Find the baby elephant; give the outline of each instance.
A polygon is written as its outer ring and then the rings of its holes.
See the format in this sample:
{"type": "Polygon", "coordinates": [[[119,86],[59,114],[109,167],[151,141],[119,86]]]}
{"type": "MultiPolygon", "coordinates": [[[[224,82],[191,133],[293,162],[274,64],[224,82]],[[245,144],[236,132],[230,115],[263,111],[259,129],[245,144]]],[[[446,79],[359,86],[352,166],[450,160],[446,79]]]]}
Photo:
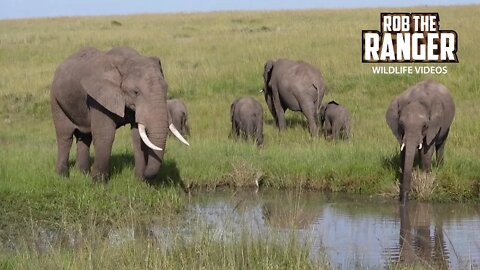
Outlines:
{"type": "Polygon", "coordinates": [[[231,119],[232,127],[230,136],[233,136],[237,138],[241,136],[245,139],[254,139],[258,147],[263,144],[263,109],[261,105],[258,101],[251,97],[243,97],[235,100],[231,105],[231,119]]]}
{"type": "Polygon", "coordinates": [[[170,99],[168,100],[167,101],[167,106],[169,117],[169,122],[174,124],[174,125],[178,130],[182,136],[190,135],[189,134],[189,128],[187,123],[188,113],[187,115],[187,110],[185,105],[181,100],[177,99],[170,99]]]}
{"type": "Polygon", "coordinates": [[[320,107],[320,121],[324,134],[325,138],[342,139],[348,139],[350,132],[350,120],[350,113],[346,108],[334,101],[330,101],[329,103],[325,104],[320,107]]]}

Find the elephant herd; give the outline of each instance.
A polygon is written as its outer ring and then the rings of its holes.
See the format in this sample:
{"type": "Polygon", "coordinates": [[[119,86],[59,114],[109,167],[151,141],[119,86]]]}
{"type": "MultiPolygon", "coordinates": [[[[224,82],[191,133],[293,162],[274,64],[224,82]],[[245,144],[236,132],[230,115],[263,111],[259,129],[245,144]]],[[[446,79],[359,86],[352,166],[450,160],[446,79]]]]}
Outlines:
{"type": "MultiPolygon", "coordinates": [[[[56,69],[51,88],[51,108],[56,135],[57,145],[56,172],[64,176],[69,176],[68,159],[74,136],[77,148],[75,165],[78,169],[98,180],[106,180],[109,175],[110,166],[109,162],[116,128],[130,123],[135,165],[135,176],[141,179],[152,179],[158,174],[162,161],[168,130],[183,143],[188,144],[184,137],[189,134],[187,107],[180,99],[167,99],[167,85],[163,73],[162,64],[159,58],[143,56],[132,48],[118,47],[105,52],[86,46],[70,56],[56,69]],[[91,169],[89,153],[93,142],[95,158],[91,169]]],[[[455,112],[454,102],[446,87],[429,79],[414,85],[393,100],[387,110],[386,121],[400,144],[402,176],[400,198],[403,203],[408,199],[413,161],[417,148],[419,153],[423,170],[430,171],[433,151],[436,151],[437,162],[442,163],[444,147],[455,112]]],[[[320,126],[326,138],[345,139],[349,137],[351,125],[350,113],[346,108],[334,101],[321,105],[325,92],[325,81],[320,71],[306,62],[279,59],[267,61],[264,66],[264,85],[262,89],[267,106],[278,128],[282,130],[286,128],[285,110],[300,111],[306,116],[309,131],[312,136],[318,136],[320,126]]],[[[250,138],[260,147],[263,143],[263,110],[261,104],[253,97],[241,97],[232,102],[230,109],[231,129],[230,137],[250,138]]]]}
{"type": "MultiPolygon", "coordinates": [[[[264,80],[264,86],[261,91],[264,95],[266,103],[273,117],[278,128],[282,130],[286,128],[285,110],[301,111],[307,119],[309,131],[312,136],[317,136],[319,131],[318,124],[321,125],[326,138],[340,138],[347,139],[350,131],[350,114],[346,108],[334,101],[321,105],[322,100],[325,94],[325,84],[321,72],[311,65],[302,61],[294,61],[286,59],[269,60],[265,63],[263,76],[264,80]]],[[[259,102],[250,97],[235,99],[231,106],[231,115],[232,129],[231,134],[248,138],[253,138],[259,147],[263,142],[263,109],[259,102]]]]}

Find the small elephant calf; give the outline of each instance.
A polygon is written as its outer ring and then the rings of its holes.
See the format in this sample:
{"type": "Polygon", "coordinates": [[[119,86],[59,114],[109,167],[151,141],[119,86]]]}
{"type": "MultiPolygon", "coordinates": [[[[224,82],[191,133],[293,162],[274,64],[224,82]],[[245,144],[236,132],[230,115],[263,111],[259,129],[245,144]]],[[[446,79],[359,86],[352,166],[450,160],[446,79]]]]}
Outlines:
{"type": "Polygon", "coordinates": [[[348,139],[350,135],[351,122],[350,115],[349,111],[343,106],[334,101],[330,101],[329,103],[323,104],[320,108],[320,121],[323,131],[325,138],[342,139],[348,139]]]}
{"type": "Polygon", "coordinates": [[[179,131],[182,136],[190,135],[189,127],[187,122],[188,118],[187,109],[184,103],[179,99],[170,99],[168,100],[167,101],[167,105],[169,122],[174,124],[174,125],[179,131]]]}
{"type": "Polygon", "coordinates": [[[263,109],[261,105],[258,101],[251,97],[243,97],[235,100],[231,105],[231,121],[232,127],[230,136],[237,137],[237,138],[241,136],[245,139],[254,139],[258,147],[263,144],[263,109]]]}

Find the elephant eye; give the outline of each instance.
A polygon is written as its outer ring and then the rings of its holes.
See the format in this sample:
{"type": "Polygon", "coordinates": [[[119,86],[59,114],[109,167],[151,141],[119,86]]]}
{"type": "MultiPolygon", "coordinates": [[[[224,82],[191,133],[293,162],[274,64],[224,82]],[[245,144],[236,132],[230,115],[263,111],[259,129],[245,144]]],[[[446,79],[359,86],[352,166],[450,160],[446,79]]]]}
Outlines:
{"type": "Polygon", "coordinates": [[[133,92],[135,96],[138,96],[140,92],[138,88],[135,88],[133,92]]]}

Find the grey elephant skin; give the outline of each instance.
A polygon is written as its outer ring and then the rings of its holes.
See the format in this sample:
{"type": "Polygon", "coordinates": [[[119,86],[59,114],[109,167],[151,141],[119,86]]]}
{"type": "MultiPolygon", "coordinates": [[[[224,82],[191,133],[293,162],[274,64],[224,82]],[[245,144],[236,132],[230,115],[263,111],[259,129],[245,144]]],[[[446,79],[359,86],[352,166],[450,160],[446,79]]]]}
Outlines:
{"type": "Polygon", "coordinates": [[[330,101],[329,103],[323,104],[320,108],[320,123],[322,127],[325,138],[340,139],[348,139],[350,135],[351,125],[351,119],[350,112],[343,106],[334,101],[330,101]]]}
{"type": "Polygon", "coordinates": [[[313,66],[302,61],[296,61],[285,59],[279,59],[277,60],[268,60],[264,66],[264,87],[263,89],[265,100],[278,128],[282,130],[286,128],[285,110],[289,109],[293,111],[301,111],[306,117],[310,133],[313,137],[318,135],[318,115],[320,106],[325,93],[325,85],[323,77],[319,70],[313,66]]]}
{"type": "Polygon", "coordinates": [[[51,107],[56,134],[57,144],[57,151],[56,172],[67,177],[69,173],[68,158],[74,136],[77,144],[76,159],[76,165],[83,173],[89,173],[90,169],[89,158],[89,148],[93,141],[95,156],[91,172],[92,178],[105,181],[109,175],[110,166],[109,161],[115,134],[117,128],[126,124],[131,124],[132,137],[135,165],[135,175],[143,180],[155,177],[159,170],[163,157],[165,147],[168,130],[167,108],[166,104],[167,84],[164,79],[160,60],[155,57],[146,57],[141,55],[133,49],[124,47],[114,48],[106,53],[91,47],[81,49],[67,58],[56,70],[51,87],[51,107]],[[142,136],[146,134],[145,127],[148,132],[147,140],[156,150],[146,146],[142,136]]]}
{"type": "Polygon", "coordinates": [[[431,172],[431,163],[434,150],[436,150],[436,159],[438,164],[442,163],[445,145],[455,113],[455,106],[451,95],[445,86],[432,80],[427,80],[419,83],[409,88],[399,96],[395,97],[388,108],[386,115],[386,120],[388,125],[399,142],[401,151],[401,157],[402,178],[400,186],[400,200],[404,202],[408,201],[408,196],[410,189],[410,185],[415,154],[418,150],[420,156],[422,169],[427,172],[431,172]]]}
{"type": "Polygon", "coordinates": [[[261,105],[258,101],[251,97],[243,97],[235,100],[231,105],[231,124],[232,124],[230,136],[236,138],[241,137],[245,139],[251,139],[255,141],[258,147],[259,146],[263,145],[263,109],[261,105]]]}
{"type": "Polygon", "coordinates": [[[190,132],[188,124],[188,117],[187,108],[185,104],[182,100],[174,98],[175,99],[168,99],[167,101],[167,105],[169,116],[169,122],[173,123],[174,125],[179,131],[183,136],[189,135],[190,132]]]}

